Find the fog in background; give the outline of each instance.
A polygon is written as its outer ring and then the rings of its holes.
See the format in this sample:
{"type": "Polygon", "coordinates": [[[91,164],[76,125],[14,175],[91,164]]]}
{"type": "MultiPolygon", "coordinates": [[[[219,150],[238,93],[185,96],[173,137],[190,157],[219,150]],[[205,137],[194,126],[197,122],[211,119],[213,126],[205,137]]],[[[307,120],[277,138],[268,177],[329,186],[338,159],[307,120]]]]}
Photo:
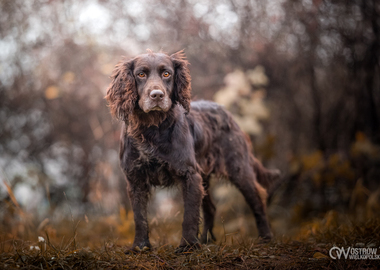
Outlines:
{"type": "MultiPolygon", "coordinates": [[[[190,63],[193,99],[214,100],[228,108],[244,131],[251,137],[255,155],[268,167],[281,169],[285,182],[270,200],[269,215],[276,232],[285,233],[287,228],[309,219],[322,217],[334,210],[364,220],[380,214],[380,2],[373,0],[338,1],[284,0],[263,1],[255,0],[215,0],[63,1],[3,0],[0,4],[0,217],[2,230],[12,229],[13,234],[22,235],[24,231],[15,226],[22,218],[20,211],[34,214],[30,221],[37,225],[47,217],[57,221],[71,215],[109,215],[120,212],[120,204],[129,212],[129,203],[125,190],[125,182],[119,166],[118,153],[120,123],[112,119],[104,98],[113,68],[123,56],[128,59],[149,49],[171,53],[184,49],[190,63]]],[[[223,215],[230,232],[242,226],[247,209],[242,198],[236,199],[236,190],[215,181],[214,199],[218,202],[218,216],[223,215]]],[[[182,200],[175,188],[167,193],[159,192],[152,198],[161,203],[151,204],[152,212],[160,216],[173,216],[180,207],[182,200]]]]}

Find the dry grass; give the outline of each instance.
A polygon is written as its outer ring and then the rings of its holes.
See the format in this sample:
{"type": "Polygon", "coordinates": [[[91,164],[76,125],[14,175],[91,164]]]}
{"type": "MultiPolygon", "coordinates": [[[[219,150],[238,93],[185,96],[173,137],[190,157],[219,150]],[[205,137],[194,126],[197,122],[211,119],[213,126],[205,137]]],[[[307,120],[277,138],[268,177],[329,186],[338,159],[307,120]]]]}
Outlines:
{"type": "MultiPolygon", "coordinates": [[[[0,269],[201,269],[371,269],[380,269],[380,260],[356,260],[342,259],[334,260],[329,257],[330,247],[370,247],[379,249],[376,253],[380,255],[380,219],[375,217],[363,221],[330,210],[324,217],[296,225],[280,216],[271,222],[277,236],[271,243],[261,244],[255,236],[255,230],[249,230],[241,224],[252,225],[254,221],[250,212],[234,210],[231,218],[225,210],[224,217],[217,215],[215,231],[218,242],[210,245],[203,245],[201,249],[194,252],[179,255],[174,253],[176,245],[179,243],[181,234],[182,209],[175,209],[176,213],[165,217],[157,215],[150,218],[150,232],[153,250],[149,252],[136,254],[124,254],[132,244],[134,232],[133,213],[120,209],[119,213],[107,216],[85,216],[74,218],[69,207],[69,218],[52,220],[46,219],[40,222],[35,215],[26,212],[20,207],[9,187],[10,201],[3,201],[2,222],[0,226],[0,269]],[[285,236],[278,236],[284,231],[289,233],[285,236]]],[[[234,200],[241,204],[235,195],[234,200]]],[[[224,205],[234,205],[230,202],[224,205]]]]}
{"type": "MultiPolygon", "coordinates": [[[[334,260],[328,257],[329,249],[334,245],[347,247],[361,245],[374,245],[378,248],[380,244],[379,220],[374,219],[361,224],[352,222],[345,216],[330,212],[325,218],[305,224],[299,228],[298,234],[291,237],[279,237],[268,244],[260,244],[257,239],[250,239],[239,233],[224,235],[219,243],[208,245],[203,245],[201,250],[180,255],[174,254],[175,246],[174,240],[167,240],[165,245],[163,239],[153,240],[154,250],[145,253],[128,255],[124,253],[131,244],[133,232],[125,222],[114,217],[101,218],[88,221],[87,217],[80,221],[72,220],[67,220],[58,224],[46,224],[39,232],[31,233],[24,237],[32,240],[13,237],[9,234],[2,234],[0,249],[0,269],[153,269],[254,269],[258,268],[285,269],[378,269],[380,265],[380,260],[334,260]],[[37,234],[43,237],[46,242],[38,242],[37,234]]],[[[152,232],[157,235],[180,234],[180,222],[157,222],[152,232]]]]}

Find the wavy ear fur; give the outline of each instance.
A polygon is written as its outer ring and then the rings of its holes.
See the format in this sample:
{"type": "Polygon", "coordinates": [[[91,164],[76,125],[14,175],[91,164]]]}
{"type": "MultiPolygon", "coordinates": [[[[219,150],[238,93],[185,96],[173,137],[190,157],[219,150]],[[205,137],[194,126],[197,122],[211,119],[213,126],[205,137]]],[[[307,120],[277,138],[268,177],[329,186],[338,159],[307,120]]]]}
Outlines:
{"type": "Polygon", "coordinates": [[[173,103],[177,103],[181,104],[188,114],[190,110],[191,92],[191,79],[190,72],[188,68],[189,63],[187,60],[183,50],[180,51],[170,56],[173,63],[175,71],[174,86],[174,90],[172,98],[173,103]]]}
{"type": "Polygon", "coordinates": [[[110,108],[111,114],[118,119],[125,121],[129,120],[128,119],[128,115],[132,113],[135,107],[138,97],[135,80],[133,75],[134,59],[129,61],[124,61],[117,64],[111,76],[112,80],[107,90],[106,99],[110,108]]]}

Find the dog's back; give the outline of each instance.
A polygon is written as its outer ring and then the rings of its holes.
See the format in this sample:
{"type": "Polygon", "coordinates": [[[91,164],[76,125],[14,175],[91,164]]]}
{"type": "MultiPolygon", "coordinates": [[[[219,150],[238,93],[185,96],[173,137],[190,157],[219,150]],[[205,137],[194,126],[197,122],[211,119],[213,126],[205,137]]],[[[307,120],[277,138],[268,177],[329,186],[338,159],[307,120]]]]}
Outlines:
{"type": "Polygon", "coordinates": [[[194,139],[194,144],[197,161],[201,168],[204,178],[207,178],[212,172],[218,176],[230,178],[235,172],[235,170],[240,170],[246,166],[250,167],[255,171],[257,181],[269,192],[272,192],[279,178],[280,174],[278,170],[268,170],[252,155],[249,138],[243,132],[234,120],[231,114],[222,106],[214,102],[202,100],[191,102],[191,110],[187,117],[190,129],[194,139]]]}

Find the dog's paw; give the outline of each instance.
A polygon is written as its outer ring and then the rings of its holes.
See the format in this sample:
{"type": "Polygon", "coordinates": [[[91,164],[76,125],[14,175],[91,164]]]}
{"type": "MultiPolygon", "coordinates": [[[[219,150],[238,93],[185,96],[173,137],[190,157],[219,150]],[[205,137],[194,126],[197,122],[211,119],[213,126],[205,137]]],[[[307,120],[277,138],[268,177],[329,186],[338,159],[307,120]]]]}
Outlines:
{"type": "Polygon", "coordinates": [[[127,249],[125,252],[125,254],[136,254],[143,253],[151,251],[151,246],[143,246],[141,249],[139,246],[135,246],[135,247],[130,248],[132,249],[127,249]]]}
{"type": "Polygon", "coordinates": [[[195,243],[193,244],[189,244],[182,246],[177,247],[175,250],[175,254],[179,254],[190,253],[201,248],[201,245],[199,243],[195,243]]]}
{"type": "Polygon", "coordinates": [[[273,237],[273,235],[271,234],[263,236],[261,236],[259,238],[259,244],[263,244],[271,242],[271,241],[273,237]]]}

